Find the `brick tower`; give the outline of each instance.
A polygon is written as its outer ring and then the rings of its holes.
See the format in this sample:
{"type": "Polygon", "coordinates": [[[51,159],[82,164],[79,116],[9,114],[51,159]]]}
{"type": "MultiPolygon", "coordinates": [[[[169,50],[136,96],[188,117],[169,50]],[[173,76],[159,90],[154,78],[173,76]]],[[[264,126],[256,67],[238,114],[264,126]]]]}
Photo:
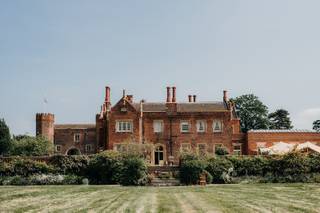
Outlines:
{"type": "Polygon", "coordinates": [[[36,116],[36,133],[37,137],[39,135],[46,137],[49,141],[54,142],[54,115],[49,113],[37,113],[36,116]]]}

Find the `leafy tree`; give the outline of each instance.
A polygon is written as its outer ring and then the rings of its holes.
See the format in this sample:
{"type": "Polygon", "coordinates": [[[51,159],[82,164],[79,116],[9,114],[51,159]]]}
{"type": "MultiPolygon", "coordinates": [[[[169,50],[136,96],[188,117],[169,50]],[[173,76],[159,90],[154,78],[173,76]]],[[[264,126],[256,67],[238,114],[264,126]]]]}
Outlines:
{"type": "Polygon", "coordinates": [[[25,136],[23,137],[19,137],[18,139],[14,139],[13,141],[11,154],[13,155],[28,156],[39,156],[48,155],[52,153],[53,148],[53,144],[45,138],[41,136],[34,137],[30,136],[25,136]]]}
{"type": "Polygon", "coordinates": [[[247,132],[248,130],[255,129],[266,129],[268,126],[268,110],[267,106],[262,103],[257,96],[256,96],[252,94],[247,94],[238,97],[232,100],[235,104],[236,109],[241,121],[240,125],[243,132],[247,132]]]}
{"type": "Polygon", "coordinates": [[[279,109],[274,112],[269,114],[268,118],[269,118],[270,125],[269,128],[272,129],[292,129],[293,127],[291,124],[291,119],[290,121],[289,113],[287,110],[283,109],[279,109]]]}
{"type": "Polygon", "coordinates": [[[6,154],[10,151],[11,145],[11,138],[9,128],[6,124],[4,120],[5,119],[0,119],[0,155],[6,154]]]}
{"type": "Polygon", "coordinates": [[[320,120],[317,120],[313,122],[313,129],[319,132],[320,132],[320,120]]]}

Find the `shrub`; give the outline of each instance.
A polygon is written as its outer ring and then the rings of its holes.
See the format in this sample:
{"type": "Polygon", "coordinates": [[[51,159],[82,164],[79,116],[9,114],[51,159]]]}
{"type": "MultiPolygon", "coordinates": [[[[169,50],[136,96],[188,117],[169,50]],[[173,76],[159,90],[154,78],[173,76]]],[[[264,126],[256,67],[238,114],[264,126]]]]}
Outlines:
{"type": "Polygon", "coordinates": [[[72,156],[56,155],[51,157],[50,158],[48,163],[54,167],[57,173],[66,174],[70,174],[82,176],[86,174],[89,162],[89,158],[84,155],[72,156]]]}
{"type": "Polygon", "coordinates": [[[145,162],[144,159],[138,156],[132,155],[127,155],[129,156],[125,156],[122,160],[122,165],[120,179],[119,181],[121,185],[145,185],[147,182],[147,167],[145,162]]]}
{"type": "Polygon", "coordinates": [[[206,161],[202,160],[195,159],[191,160],[184,160],[181,162],[180,171],[180,181],[183,183],[188,185],[193,184],[197,184],[199,180],[200,176],[204,171],[207,165],[206,166],[206,161]]]}
{"type": "Polygon", "coordinates": [[[266,158],[262,157],[234,157],[234,156],[229,158],[229,159],[232,163],[234,167],[234,174],[237,176],[263,176],[268,170],[269,162],[266,158]]]}
{"type": "Polygon", "coordinates": [[[219,156],[228,155],[229,154],[228,150],[224,147],[217,147],[215,150],[215,154],[219,156]]]}
{"type": "Polygon", "coordinates": [[[213,177],[208,171],[204,170],[204,173],[206,177],[206,182],[207,184],[211,184],[213,181],[213,177]]]}
{"type": "Polygon", "coordinates": [[[206,168],[206,169],[212,176],[212,182],[215,183],[224,183],[224,179],[223,179],[222,175],[224,172],[228,172],[229,169],[233,167],[232,163],[228,160],[225,158],[212,158],[208,160],[208,164],[206,168]]]}
{"type": "Polygon", "coordinates": [[[28,156],[39,156],[48,155],[52,153],[53,147],[52,143],[45,138],[41,136],[34,137],[28,136],[23,136],[25,137],[20,137],[13,140],[12,146],[12,150],[10,152],[11,155],[28,156]]]}
{"type": "Polygon", "coordinates": [[[90,182],[97,184],[111,184],[118,183],[121,167],[121,160],[122,156],[117,152],[111,151],[106,151],[95,155],[89,162],[88,168],[87,175],[89,178],[90,182]]]}
{"type": "Polygon", "coordinates": [[[319,173],[320,171],[320,154],[318,153],[312,153],[311,155],[310,153],[308,160],[309,162],[310,172],[315,173],[319,173]]]}
{"type": "Polygon", "coordinates": [[[44,162],[40,162],[29,159],[26,159],[16,158],[9,162],[5,162],[1,163],[0,170],[0,175],[3,176],[21,176],[26,177],[35,174],[44,174],[49,173],[53,171],[53,168],[49,166],[44,162]]]}

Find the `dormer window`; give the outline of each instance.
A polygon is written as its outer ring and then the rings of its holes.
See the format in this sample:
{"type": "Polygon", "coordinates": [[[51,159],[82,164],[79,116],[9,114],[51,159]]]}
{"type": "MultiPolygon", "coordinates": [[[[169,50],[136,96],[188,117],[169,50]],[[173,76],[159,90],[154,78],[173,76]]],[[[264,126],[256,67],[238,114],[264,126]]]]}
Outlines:
{"type": "Polygon", "coordinates": [[[213,123],[212,128],[213,126],[213,132],[222,132],[222,124],[221,120],[214,120],[213,123]]]}

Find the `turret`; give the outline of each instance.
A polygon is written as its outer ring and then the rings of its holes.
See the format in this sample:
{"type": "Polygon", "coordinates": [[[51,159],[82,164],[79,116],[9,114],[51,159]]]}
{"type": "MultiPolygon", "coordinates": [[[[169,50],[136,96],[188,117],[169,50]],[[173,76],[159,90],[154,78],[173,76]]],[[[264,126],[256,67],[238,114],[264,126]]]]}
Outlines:
{"type": "Polygon", "coordinates": [[[39,135],[43,136],[53,143],[54,141],[54,115],[49,113],[37,113],[36,116],[36,133],[37,137],[39,135]]]}

